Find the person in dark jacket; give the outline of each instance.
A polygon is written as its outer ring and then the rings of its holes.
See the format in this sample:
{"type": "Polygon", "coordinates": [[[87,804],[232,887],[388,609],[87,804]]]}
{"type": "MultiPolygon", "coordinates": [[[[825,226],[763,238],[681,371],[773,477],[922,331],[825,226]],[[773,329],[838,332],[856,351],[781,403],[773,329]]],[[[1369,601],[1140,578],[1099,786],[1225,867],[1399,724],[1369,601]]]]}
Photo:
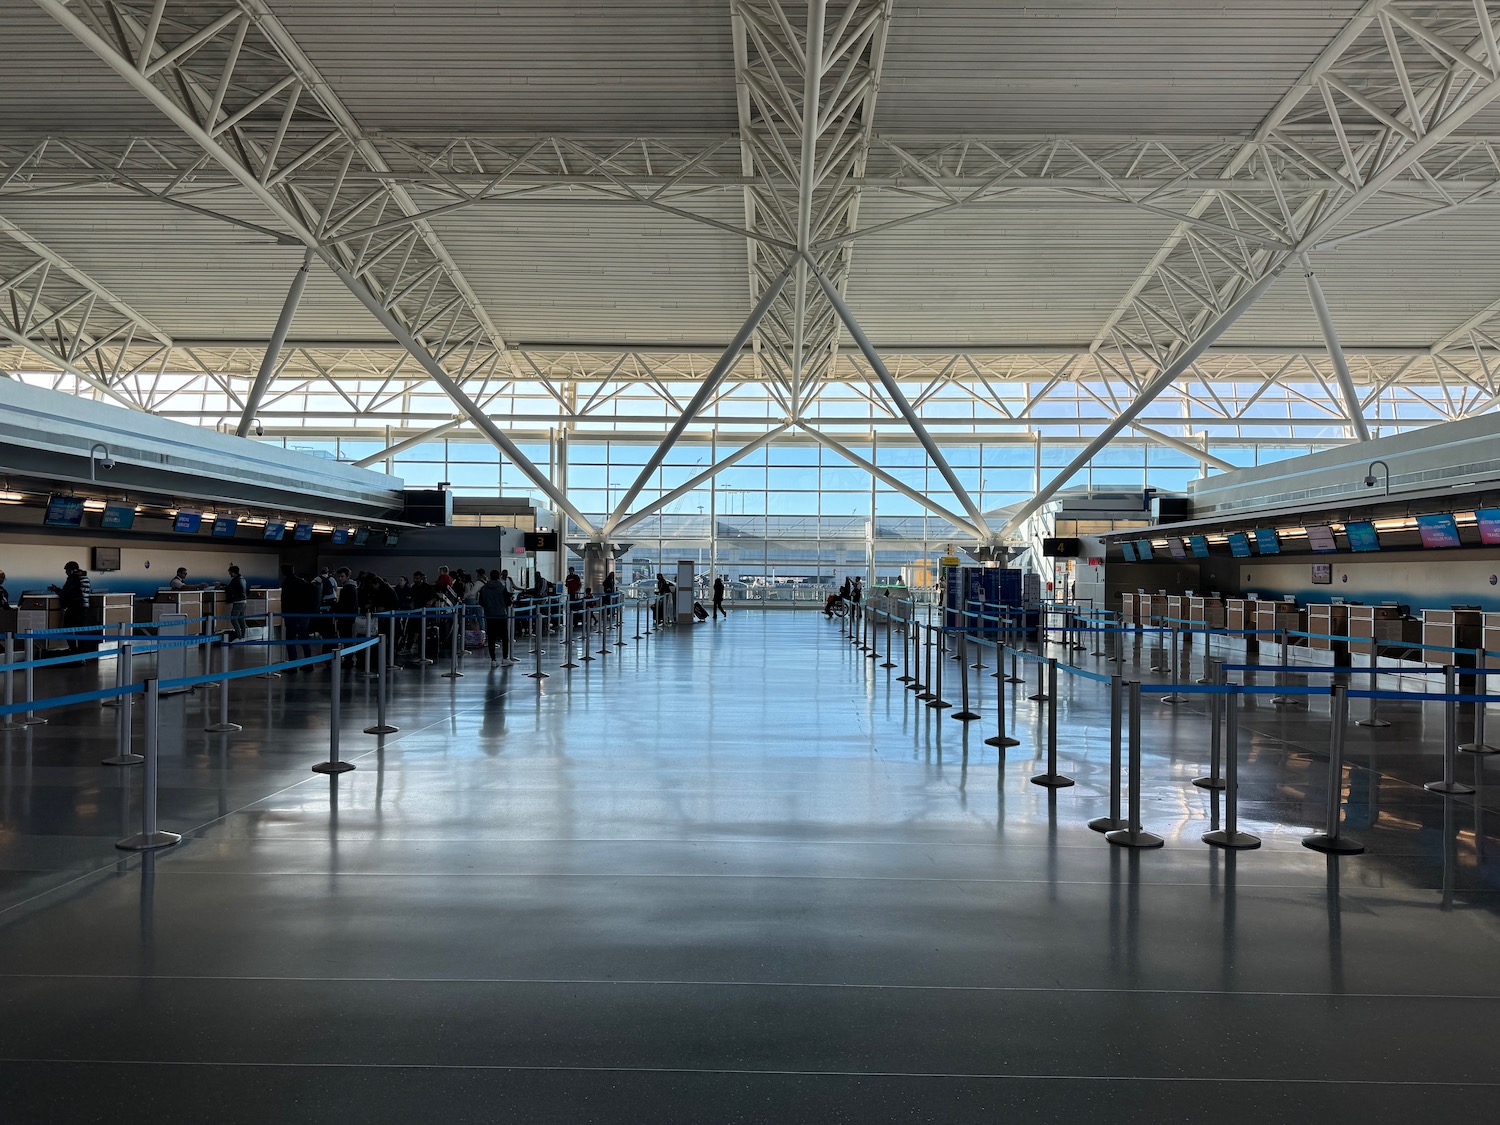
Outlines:
{"type": "MultiPolygon", "coordinates": [[[[63,628],[70,630],[80,630],[88,626],[89,606],[91,587],[87,573],[74,561],[69,561],[64,566],[65,580],[63,587],[52,585],[48,588],[59,596],[63,628]]],[[[68,653],[77,653],[89,651],[98,646],[82,641],[74,634],[70,634],[67,644],[68,653]]]]}
{"type": "Polygon", "coordinates": [[[712,587],[713,595],[712,602],[713,618],[716,622],[721,613],[727,620],[727,612],[723,606],[725,588],[722,576],[716,576],[712,587]]]}
{"type": "Polygon", "coordinates": [[[513,600],[510,593],[501,581],[499,571],[494,571],[478,592],[478,605],[484,614],[487,649],[493,667],[515,665],[511,652],[509,622],[513,600]],[[496,644],[498,640],[501,650],[500,659],[496,659],[496,644]]]}
{"type": "Polygon", "coordinates": [[[229,581],[226,588],[226,599],[229,611],[231,639],[235,641],[244,640],[246,635],[246,616],[248,597],[248,588],[238,565],[230,565],[228,569],[229,581]]]}
{"type": "Polygon", "coordinates": [[[319,611],[319,601],[317,588],[311,581],[298,575],[290,564],[281,568],[281,595],[283,630],[284,639],[288,642],[287,654],[292,660],[313,656],[313,649],[307,642],[310,636],[312,619],[319,611]]]}

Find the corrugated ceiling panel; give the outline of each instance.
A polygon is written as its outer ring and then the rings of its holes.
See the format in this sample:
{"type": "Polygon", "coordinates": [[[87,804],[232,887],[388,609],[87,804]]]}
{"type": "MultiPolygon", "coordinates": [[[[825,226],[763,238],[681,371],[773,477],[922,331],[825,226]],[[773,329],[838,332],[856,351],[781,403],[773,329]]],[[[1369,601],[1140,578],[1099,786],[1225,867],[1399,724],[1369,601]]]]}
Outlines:
{"type": "MultiPolygon", "coordinates": [[[[635,205],[588,202],[548,204],[520,202],[466,210],[461,217],[436,221],[437,232],[508,338],[517,341],[727,342],[750,310],[745,241],[716,229],[635,205]]],[[[740,199],[725,197],[708,214],[728,222],[743,222],[740,199]]]]}
{"type": "MultiPolygon", "coordinates": [[[[957,210],[860,240],[854,252],[848,304],[871,338],[888,346],[906,343],[927,345],[1087,343],[1171,230],[1172,222],[1119,208],[1039,204],[1033,207],[983,207],[957,210]]],[[[876,202],[861,208],[861,222],[873,225],[901,214],[906,205],[876,202]]]]}
{"type": "MultiPolygon", "coordinates": [[[[110,203],[70,203],[57,196],[45,204],[6,201],[0,213],[175,336],[267,339],[302,258],[301,246],[277,246],[254,232],[151,202],[124,198],[110,203]]],[[[297,336],[385,338],[387,334],[327,271],[314,266],[294,327],[297,336]]],[[[250,202],[237,207],[221,196],[212,205],[258,223],[267,220],[263,211],[250,202]]]]}
{"type": "Polygon", "coordinates": [[[898,4],[891,25],[877,113],[877,127],[886,131],[979,132],[1238,132],[1251,130],[1361,6],[1358,0],[1070,0],[1018,3],[1008,0],[926,0],[919,4],[898,4]]]}
{"type": "Polygon", "coordinates": [[[685,0],[542,0],[494,2],[371,3],[366,0],[275,1],[275,12],[365,128],[436,128],[456,132],[576,131],[643,132],[736,128],[731,28],[728,4],[685,0]]]}

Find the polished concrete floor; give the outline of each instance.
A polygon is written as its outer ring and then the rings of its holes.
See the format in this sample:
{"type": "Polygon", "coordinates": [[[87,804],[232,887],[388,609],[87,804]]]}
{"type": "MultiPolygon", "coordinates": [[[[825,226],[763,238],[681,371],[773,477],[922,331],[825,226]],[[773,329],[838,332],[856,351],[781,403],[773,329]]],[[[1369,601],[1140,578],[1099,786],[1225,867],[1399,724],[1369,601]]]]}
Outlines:
{"type": "MultiPolygon", "coordinates": [[[[993,733],[995,679],[974,673],[981,721],[966,725],[922,705],[819,615],[742,611],[724,622],[663,632],[580,668],[542,682],[471,659],[461,680],[440,679],[441,666],[398,673],[391,717],[403,730],[381,741],[358,732],[372,721],[370,684],[354,679],[344,689],[344,756],[359,768],[335,779],[308,772],[327,753],[327,673],[235,684],[232,735],[202,734],[214,698],[178,697],[163,703],[161,822],[184,842],[144,857],[113,849],[138,817],[140,770],[103,767],[113,716],[91,706],[57,714],[49,725],[0,735],[0,1110],[8,1121],[1082,1121],[1474,1121],[1500,1120],[1500,1071],[1490,1037],[1500,1019],[1500,761],[1464,755],[1459,774],[1480,786],[1475,797],[1441,798],[1420,788],[1439,768],[1442,715],[1435,705],[1387,707],[1392,728],[1350,732],[1349,826],[1368,853],[1333,860],[1299,846],[1324,815],[1327,707],[1281,711],[1260,700],[1242,714],[1242,828],[1264,838],[1260,850],[1224,854],[1199,840],[1220,815],[1216,796],[1189,783],[1207,764],[1203,700],[1173,708],[1145,696],[1144,824],[1167,842],[1150,853],[1111,847],[1085,824],[1107,810],[1107,695],[1100,685],[1064,677],[1059,702],[1061,766],[1078,784],[1055,792],[1034,785],[1042,727],[1036,704],[1010,697],[1010,725],[1022,744],[1000,755],[981,741],[993,733]]],[[[53,685],[83,687],[104,665],[53,685]]]]}

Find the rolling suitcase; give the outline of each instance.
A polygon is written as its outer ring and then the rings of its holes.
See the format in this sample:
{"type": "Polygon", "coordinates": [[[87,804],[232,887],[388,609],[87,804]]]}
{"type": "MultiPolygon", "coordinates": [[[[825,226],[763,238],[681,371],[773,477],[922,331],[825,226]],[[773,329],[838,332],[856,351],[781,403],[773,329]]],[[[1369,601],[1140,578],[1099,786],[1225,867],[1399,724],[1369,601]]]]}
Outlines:
{"type": "Polygon", "coordinates": [[[707,610],[703,606],[701,602],[695,601],[693,605],[693,614],[696,619],[700,621],[707,619],[709,615],[707,610]]]}

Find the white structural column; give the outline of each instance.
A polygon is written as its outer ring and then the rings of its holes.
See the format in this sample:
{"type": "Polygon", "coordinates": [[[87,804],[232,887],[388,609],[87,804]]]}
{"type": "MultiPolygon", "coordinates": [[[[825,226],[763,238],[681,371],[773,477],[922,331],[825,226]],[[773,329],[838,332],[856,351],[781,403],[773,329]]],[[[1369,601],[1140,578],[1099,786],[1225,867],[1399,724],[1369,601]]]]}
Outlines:
{"type": "MultiPolygon", "coordinates": [[[[487,319],[468,302],[418,228],[405,227],[381,244],[370,234],[356,246],[319,237],[348,208],[379,211],[392,200],[379,174],[354,185],[348,174],[368,143],[319,116],[321,136],[294,154],[286,152],[287,126],[295,119],[304,81],[287,63],[274,40],[256,44],[267,58],[281,59],[288,73],[271,84],[241,109],[231,113],[224,104],[249,30],[246,11],[238,8],[202,26],[173,47],[157,42],[158,22],[137,31],[138,43],[115,43],[97,33],[63,0],[34,0],[45,11],[167,117],[273,213],[289,232],[315,253],[402,347],[412,355],[476,427],[588,536],[597,531],[460,385],[471,369],[451,375],[436,356],[452,356],[485,337],[487,319]],[[172,70],[183,57],[219,36],[232,37],[219,80],[210,91],[200,75],[172,70]],[[252,108],[275,104],[282,98],[282,128],[268,141],[237,129],[252,108]],[[298,171],[334,153],[340,170],[325,191],[297,184],[298,171]],[[166,91],[174,77],[186,92],[181,102],[166,91]]],[[[92,0],[84,6],[106,26],[121,28],[116,8],[101,14],[92,0]]],[[[197,7],[177,4],[172,14],[181,21],[205,16],[197,7]]],[[[325,83],[313,94],[329,96],[325,83]]]]}
{"type": "Polygon", "coordinates": [[[1310,300],[1317,315],[1351,427],[1359,441],[1369,441],[1371,435],[1365,420],[1360,400],[1330,311],[1320,284],[1307,253],[1299,255],[1310,300]]]}
{"type": "Polygon", "coordinates": [[[739,362],[743,349],[772,304],[780,294],[790,274],[790,269],[783,271],[765,292],[710,372],[705,376],[698,389],[621,499],[599,535],[606,539],[620,524],[628,508],[661,464],[682,433],[707,402],[730,369],[739,362]]]}
{"type": "Polygon", "coordinates": [[[314,258],[314,251],[309,247],[298,271],[295,275],[265,351],[255,380],[248,395],[235,433],[242,438],[248,435],[275,370],[305,288],[314,258]]]}
{"type": "MultiPolygon", "coordinates": [[[[1138,296],[1131,300],[1142,330],[1137,346],[1158,368],[1136,399],[1086,445],[1082,452],[1009,519],[1001,533],[1015,530],[1104,448],[1250,308],[1291,261],[1319,245],[1353,215],[1440,148],[1446,139],[1500,98],[1500,57],[1495,46],[1495,21],[1484,1],[1469,6],[1390,2],[1369,4],[1309,77],[1278,110],[1278,128],[1296,108],[1297,129],[1271,133],[1271,139],[1303,151],[1326,148],[1338,173],[1339,188],[1315,193],[1295,206],[1289,201],[1282,206],[1287,248],[1233,249],[1232,270],[1204,270],[1195,306],[1172,297],[1175,314],[1138,296]],[[1431,51],[1434,42],[1461,45],[1444,54],[1431,51]],[[1368,123],[1372,107],[1378,110],[1374,127],[1368,123]],[[1399,24],[1404,36],[1394,35],[1392,20],[1399,24]]],[[[1204,234],[1191,232],[1199,263],[1209,259],[1198,242],[1204,234]]],[[[1154,276],[1156,284],[1167,287],[1169,275],[1154,276]]]]}
{"type": "Polygon", "coordinates": [[[934,440],[878,353],[865,335],[835,287],[815,264],[811,264],[828,299],[880,381],[890,399],[910,427],[951,490],[970,517],[968,525],[982,541],[989,538],[989,527],[981,509],[961,483],[934,440]]]}

